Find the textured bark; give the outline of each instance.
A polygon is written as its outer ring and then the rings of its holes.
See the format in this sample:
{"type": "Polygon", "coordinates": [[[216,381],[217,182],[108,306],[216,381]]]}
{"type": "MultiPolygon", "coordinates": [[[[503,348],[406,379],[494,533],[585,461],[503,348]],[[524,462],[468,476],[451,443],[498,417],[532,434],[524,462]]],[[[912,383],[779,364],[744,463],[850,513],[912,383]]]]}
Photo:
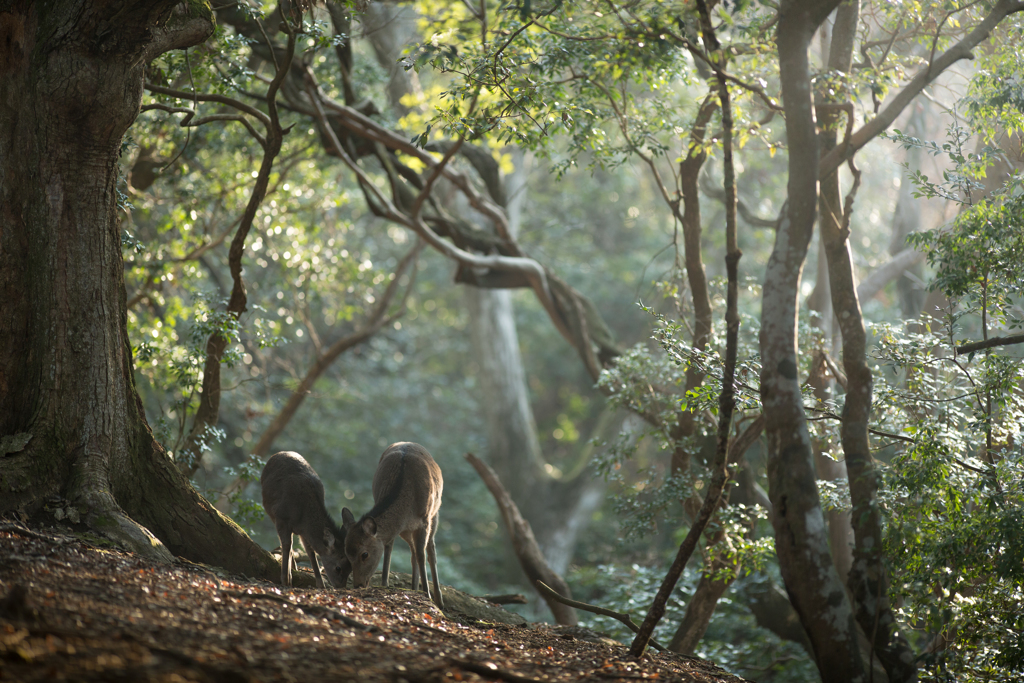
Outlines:
{"type": "Polygon", "coordinates": [[[176,25],[194,38],[196,21],[205,23],[204,37],[213,31],[209,16],[197,17],[175,10],[173,2],[99,4],[70,1],[50,4],[43,15],[39,3],[25,3],[0,14],[0,295],[5,305],[0,323],[0,435],[25,435],[0,460],[0,511],[38,511],[51,495],[63,497],[94,530],[148,557],[168,561],[176,554],[268,579],[278,574],[274,560],[198,496],[152,437],[134,384],[116,203],[117,159],[122,136],[140,109],[145,51],[155,36],[166,46],[181,47],[176,25]]]}
{"type": "Polygon", "coordinates": [[[790,598],[810,639],[821,676],[826,683],[865,680],[865,669],[857,648],[853,616],[844,589],[831,560],[825,523],[817,492],[812,461],[813,450],[806,424],[798,378],[796,331],[799,285],[816,214],[818,146],[811,94],[808,47],[818,25],[839,2],[789,1],[781,3],[777,37],[789,156],[788,202],[766,271],[762,302],[760,343],[762,360],[761,390],[765,416],[768,451],[768,473],[777,551],[781,570],[790,598]]]}
{"type": "MultiPolygon", "coordinates": [[[[879,474],[870,451],[869,424],[872,396],[872,375],[866,359],[866,334],[858,298],[849,243],[849,221],[856,181],[844,208],[841,198],[838,173],[834,172],[821,178],[820,196],[821,210],[820,219],[821,237],[828,264],[832,303],[842,335],[842,359],[847,382],[840,434],[850,489],[852,509],[851,521],[855,540],[853,563],[849,569],[848,583],[853,597],[856,618],[893,682],[916,680],[914,655],[905,639],[898,635],[898,626],[888,598],[888,578],[882,551],[882,523],[877,495],[879,474]]],[[[859,0],[848,0],[839,7],[829,69],[847,73],[851,68],[853,41],[859,16],[859,0]],[[849,36],[841,43],[840,35],[849,36]]],[[[835,110],[820,111],[822,154],[827,154],[836,144],[839,119],[835,110]]]]}

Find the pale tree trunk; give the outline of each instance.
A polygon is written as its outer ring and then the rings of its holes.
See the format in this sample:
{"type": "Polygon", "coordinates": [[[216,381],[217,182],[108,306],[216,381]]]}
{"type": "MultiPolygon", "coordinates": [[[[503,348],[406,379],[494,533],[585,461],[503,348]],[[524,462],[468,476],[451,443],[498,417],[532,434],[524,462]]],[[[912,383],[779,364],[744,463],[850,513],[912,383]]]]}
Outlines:
{"type": "Polygon", "coordinates": [[[412,5],[372,2],[367,4],[362,20],[364,31],[372,46],[377,57],[379,65],[388,71],[388,80],[387,91],[389,104],[394,111],[400,115],[409,114],[410,108],[401,101],[407,95],[422,96],[422,91],[416,71],[412,69],[407,70],[398,61],[403,50],[413,40],[417,38],[416,25],[417,15],[412,5]]]}
{"type": "MultiPolygon", "coordinates": [[[[812,314],[811,324],[822,331],[824,338],[822,353],[830,352],[832,345],[833,316],[828,278],[828,266],[823,242],[819,241],[816,282],[815,287],[807,302],[812,314]]],[[[849,510],[830,510],[825,513],[828,526],[829,544],[835,567],[841,581],[845,582],[852,564],[852,552],[853,538],[849,510]]],[[[833,460],[825,451],[825,444],[814,442],[814,463],[817,479],[824,481],[846,480],[847,474],[844,462],[833,460]]],[[[826,376],[823,358],[815,360],[815,365],[808,380],[814,391],[815,398],[823,403],[832,399],[834,382],[826,376]]]]}
{"type": "Polygon", "coordinates": [[[171,2],[97,4],[69,1],[48,4],[45,14],[36,2],[6,11],[2,26],[0,85],[0,295],[5,310],[0,323],[0,436],[6,452],[0,460],[0,512],[37,512],[51,495],[62,497],[94,530],[149,558],[167,561],[175,554],[254,576],[273,578],[279,571],[275,562],[194,491],[151,435],[134,383],[116,202],[117,162],[122,136],[139,111],[145,61],[163,51],[202,42],[214,29],[210,16],[171,2]]]}
{"type": "MultiPolygon", "coordinates": [[[[921,150],[915,146],[907,150],[906,162],[908,166],[902,173],[900,189],[893,217],[892,236],[888,251],[894,257],[908,247],[906,240],[907,236],[920,230],[922,222],[922,213],[921,200],[913,198],[915,188],[910,176],[911,170],[919,170],[921,161],[921,150]]],[[[909,266],[899,278],[896,285],[902,316],[907,320],[919,314],[924,304],[927,293],[921,284],[923,272],[923,258],[909,266]]],[[[926,127],[927,112],[929,108],[926,99],[914,104],[906,126],[905,134],[917,137],[923,137],[926,127]]]]}
{"type": "Polygon", "coordinates": [[[838,1],[789,0],[781,4],[777,36],[789,158],[788,200],[766,271],[762,302],[760,343],[762,360],[761,390],[766,422],[769,482],[778,559],[787,590],[812,645],[820,674],[826,683],[865,680],[865,669],[858,650],[853,615],[844,588],[834,568],[828,546],[828,537],[815,482],[812,445],[806,424],[798,376],[796,332],[799,285],[816,215],[818,145],[811,93],[808,47],[819,24],[838,5],[838,1]]]}
{"type": "MultiPolygon", "coordinates": [[[[834,31],[830,32],[823,54],[828,69],[843,72],[849,71],[859,17],[859,0],[852,0],[841,5],[835,17],[834,31]]],[[[826,243],[823,230],[819,242],[816,286],[809,303],[811,310],[819,313],[811,323],[820,326],[828,343],[823,351],[830,352],[833,338],[834,319],[826,243]]],[[[829,535],[829,544],[835,567],[841,581],[845,584],[852,564],[853,535],[849,511],[832,510],[826,513],[829,535]]],[[[821,182],[819,202],[819,221],[822,225],[836,221],[833,206],[840,206],[838,174],[833,174],[821,182]]],[[[818,479],[825,481],[845,480],[847,476],[845,462],[834,460],[823,451],[822,444],[815,444],[814,459],[818,479]]],[[[829,401],[832,397],[832,382],[827,379],[819,362],[809,377],[818,401],[829,401]]],[[[834,129],[841,117],[829,112],[818,113],[819,126],[828,127],[820,136],[826,151],[835,145],[836,133],[834,129]]]]}
{"type": "MultiPolygon", "coordinates": [[[[570,564],[576,540],[588,517],[600,504],[599,487],[583,475],[569,481],[556,480],[546,469],[529,398],[525,370],[523,366],[510,291],[468,287],[466,295],[470,316],[471,341],[478,364],[483,399],[481,407],[488,433],[488,459],[502,482],[529,522],[548,563],[557,574],[564,574],[570,564]]],[[[518,231],[522,203],[525,199],[527,172],[525,155],[518,151],[514,156],[516,170],[506,179],[507,213],[511,233],[514,237],[518,231]]]]}

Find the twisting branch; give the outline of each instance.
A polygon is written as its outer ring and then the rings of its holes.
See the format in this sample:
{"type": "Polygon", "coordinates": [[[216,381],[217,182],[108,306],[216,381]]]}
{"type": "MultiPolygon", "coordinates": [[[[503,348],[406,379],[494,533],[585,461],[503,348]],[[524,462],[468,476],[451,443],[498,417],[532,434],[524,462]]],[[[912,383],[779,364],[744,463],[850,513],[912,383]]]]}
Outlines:
{"type": "Polygon", "coordinates": [[[181,107],[173,107],[159,103],[152,103],[141,107],[142,112],[156,110],[179,114],[186,114],[179,124],[182,128],[195,128],[211,122],[228,121],[237,121],[242,123],[248,131],[259,143],[261,147],[266,148],[266,139],[252,125],[247,118],[241,115],[223,114],[218,114],[195,118],[197,112],[192,109],[181,107]]]}
{"type": "MultiPolygon", "coordinates": [[[[161,94],[185,100],[190,100],[202,102],[213,102],[226,105],[250,115],[258,120],[265,126],[270,125],[271,120],[269,116],[258,109],[238,100],[224,95],[212,93],[195,93],[166,87],[147,82],[144,88],[153,93],[161,94]]],[[[267,98],[271,97],[268,92],[267,98]]]]}
{"type": "MultiPolygon", "coordinates": [[[[521,277],[531,287],[559,331],[585,360],[593,355],[592,340],[585,317],[589,314],[588,307],[574,290],[560,282],[535,260],[524,256],[510,236],[504,243],[515,256],[500,254],[474,254],[444,239],[420,216],[413,216],[402,210],[373,183],[362,168],[344,148],[326,117],[323,105],[328,105],[336,112],[345,114],[345,126],[354,121],[352,132],[421,159],[432,169],[439,164],[434,158],[371,121],[355,110],[330,101],[319,89],[311,73],[306,69],[306,92],[312,104],[317,121],[335,153],[356,176],[375,213],[416,233],[438,252],[465,267],[498,270],[521,277]]],[[[508,236],[507,221],[502,211],[476,191],[462,174],[452,171],[450,166],[443,166],[442,174],[464,192],[472,205],[488,215],[495,214],[497,231],[508,236]]],[[[596,380],[601,365],[587,362],[588,371],[596,380]]]]}
{"type": "Polygon", "coordinates": [[[718,82],[718,93],[723,125],[724,178],[726,198],[726,256],[727,278],[726,346],[719,406],[717,441],[711,479],[701,507],[678,551],[675,560],[662,583],[650,609],[630,647],[630,654],[635,657],[642,656],[650,642],[655,627],[665,613],[667,602],[712,516],[719,506],[729,476],[728,469],[729,441],[735,404],[734,376],[738,352],[738,332],[740,320],[738,310],[738,263],[742,254],[738,247],[736,227],[736,193],[733,157],[733,121],[729,85],[724,71],[726,59],[715,34],[706,0],[697,0],[703,40],[709,49],[718,82]]]}
{"type": "MultiPolygon", "coordinates": [[[[274,162],[281,150],[285,132],[280,123],[276,97],[289,69],[295,52],[296,30],[284,21],[288,39],[284,62],[269,86],[267,96],[268,114],[256,117],[265,123],[266,133],[263,158],[249,200],[229,249],[228,262],[233,284],[226,311],[234,324],[247,309],[247,296],[242,274],[242,259],[246,241],[258,210],[266,194],[274,162]]],[[[218,422],[221,396],[221,360],[230,340],[222,330],[212,332],[207,342],[202,384],[202,394],[190,433],[179,453],[178,467],[190,478],[198,468],[209,432],[218,422]]]]}

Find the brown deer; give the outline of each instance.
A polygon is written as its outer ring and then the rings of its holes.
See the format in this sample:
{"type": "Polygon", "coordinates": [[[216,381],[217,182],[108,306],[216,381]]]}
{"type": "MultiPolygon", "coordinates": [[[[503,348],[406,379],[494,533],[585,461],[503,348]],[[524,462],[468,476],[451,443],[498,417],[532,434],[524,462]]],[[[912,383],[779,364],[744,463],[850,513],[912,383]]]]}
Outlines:
{"type": "Polygon", "coordinates": [[[352,568],[354,587],[367,587],[383,554],[382,586],[388,587],[392,548],[396,536],[401,536],[409,546],[412,554],[412,589],[417,590],[421,580],[423,590],[429,594],[424,560],[429,561],[433,584],[433,599],[440,609],[444,608],[436,567],[435,536],[442,497],[443,480],[440,468],[422,445],[408,442],[391,444],[382,454],[372,482],[372,491],[375,503],[372,509],[357,521],[349,509],[344,508],[342,514],[345,533],[345,551],[352,568]]]}
{"type": "Polygon", "coordinates": [[[302,456],[294,452],[279,452],[270,457],[263,469],[260,478],[264,508],[276,528],[282,546],[282,565],[281,584],[291,587],[292,567],[292,534],[298,534],[309,556],[318,588],[325,588],[317,556],[323,559],[327,576],[334,588],[345,588],[352,567],[345,554],[345,530],[337,526],[326,510],[323,485],[317,474],[302,456]]]}

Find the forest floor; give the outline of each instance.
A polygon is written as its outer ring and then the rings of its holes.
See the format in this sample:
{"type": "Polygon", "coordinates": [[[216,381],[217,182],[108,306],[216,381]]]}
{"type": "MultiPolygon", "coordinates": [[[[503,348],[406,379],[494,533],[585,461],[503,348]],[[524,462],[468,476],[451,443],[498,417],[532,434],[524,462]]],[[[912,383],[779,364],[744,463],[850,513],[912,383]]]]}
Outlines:
{"type": "Polygon", "coordinates": [[[87,542],[65,530],[4,523],[0,525],[0,681],[248,682],[263,681],[401,681],[429,683],[448,681],[594,681],[631,683],[644,680],[702,683],[743,683],[740,679],[702,660],[666,653],[631,658],[625,645],[586,641],[587,631],[539,625],[516,626],[468,617],[451,609],[444,615],[420,592],[397,589],[333,590],[284,589],[271,583],[225,576],[218,570],[185,562],[172,565],[153,564],[134,555],[87,542]]]}

